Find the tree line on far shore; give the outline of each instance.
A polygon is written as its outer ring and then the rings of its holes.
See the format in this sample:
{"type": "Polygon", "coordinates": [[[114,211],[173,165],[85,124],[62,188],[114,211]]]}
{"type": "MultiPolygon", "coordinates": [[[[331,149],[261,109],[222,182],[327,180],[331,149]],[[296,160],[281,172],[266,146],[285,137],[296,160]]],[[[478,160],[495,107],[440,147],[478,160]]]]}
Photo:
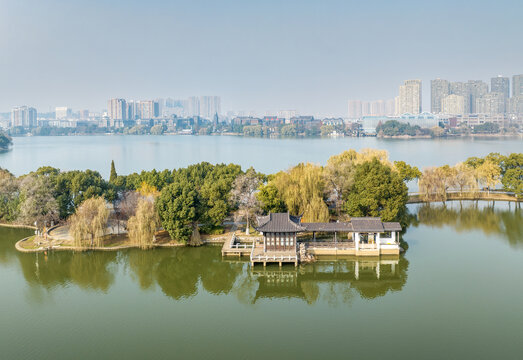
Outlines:
{"type": "Polygon", "coordinates": [[[7,150],[12,144],[12,138],[8,135],[3,132],[0,131],[0,150],[7,150]]]}
{"type": "Polygon", "coordinates": [[[498,153],[491,153],[484,157],[470,157],[466,161],[458,163],[453,166],[445,165],[438,167],[430,167],[425,169],[419,178],[419,189],[421,194],[425,201],[446,201],[449,191],[453,191],[461,193],[475,193],[484,188],[488,193],[500,185],[505,191],[512,192],[517,196],[523,196],[523,153],[513,153],[507,156],[502,155],[498,153]]]}
{"type": "Polygon", "coordinates": [[[333,220],[347,220],[353,216],[380,216],[384,221],[401,220],[405,216],[408,197],[407,182],[419,179],[420,190],[426,193],[427,199],[446,200],[442,192],[458,186],[464,191],[483,184],[494,188],[500,181],[506,189],[521,194],[523,186],[523,153],[506,156],[491,154],[484,158],[472,158],[453,167],[427,168],[423,173],[417,168],[400,161],[391,162],[386,151],[366,149],[359,152],[350,150],[331,157],[325,166],[303,163],[275,174],[265,175],[252,168],[245,171],[235,164],[212,164],[204,162],[176,170],[148,171],[119,176],[112,161],[110,177],[107,181],[96,171],[62,171],[48,166],[17,178],[6,170],[0,170],[0,221],[25,224],[36,223],[39,228],[60,222],[69,224],[75,247],[102,246],[108,225],[125,228],[132,243],[143,248],[153,246],[157,229],[164,228],[172,239],[194,245],[200,245],[200,234],[223,234],[225,219],[247,222],[247,232],[256,215],[272,212],[289,212],[296,215],[303,215],[303,222],[327,222],[333,220]]]}

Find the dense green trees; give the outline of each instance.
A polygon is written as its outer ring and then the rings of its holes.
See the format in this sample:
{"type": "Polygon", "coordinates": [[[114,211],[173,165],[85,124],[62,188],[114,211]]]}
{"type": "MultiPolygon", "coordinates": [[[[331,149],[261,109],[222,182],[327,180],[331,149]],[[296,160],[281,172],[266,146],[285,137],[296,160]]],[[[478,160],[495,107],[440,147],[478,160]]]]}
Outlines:
{"type": "Polygon", "coordinates": [[[281,127],[280,131],[280,135],[284,137],[296,137],[298,133],[296,125],[292,124],[288,124],[281,127]]]}
{"type": "Polygon", "coordinates": [[[511,191],[515,193],[519,196],[523,196],[523,153],[514,153],[505,158],[504,158],[501,164],[502,183],[504,187],[507,191],[511,191]]]}
{"type": "Polygon", "coordinates": [[[343,203],[343,210],[347,212],[350,216],[379,216],[386,221],[390,221],[399,217],[405,209],[405,206],[408,199],[408,189],[398,173],[394,172],[390,167],[385,165],[375,158],[375,159],[363,163],[356,166],[354,178],[354,182],[350,189],[343,203]]]}
{"type": "Polygon", "coordinates": [[[220,226],[225,218],[232,211],[232,205],[229,200],[229,195],[234,181],[241,172],[240,166],[231,164],[227,165],[223,164],[215,165],[205,162],[175,171],[172,184],[163,189],[157,201],[157,208],[164,228],[168,231],[172,238],[185,241],[189,240],[197,224],[201,224],[202,230],[207,231],[216,226],[220,226]]]}
{"type": "Polygon", "coordinates": [[[303,215],[303,222],[325,222],[335,215],[340,220],[353,216],[380,216],[385,220],[398,219],[404,213],[407,196],[406,182],[419,179],[419,187],[426,200],[445,201],[447,192],[451,190],[466,192],[476,191],[480,186],[495,188],[500,182],[506,190],[522,195],[523,191],[523,154],[500,155],[494,152],[483,158],[470,158],[465,162],[456,165],[425,169],[423,173],[402,161],[390,162],[386,151],[364,149],[359,152],[350,150],[331,157],[325,166],[303,163],[267,177],[250,169],[244,173],[238,165],[212,164],[204,162],[176,170],[146,171],[123,176],[116,173],[115,164],[111,162],[111,175],[108,182],[96,171],[63,171],[50,167],[41,167],[36,171],[18,178],[0,168],[0,221],[33,224],[36,220],[40,226],[69,218],[89,199],[100,198],[114,206],[110,216],[123,226],[129,221],[128,228],[141,246],[149,246],[142,239],[150,241],[159,221],[173,239],[195,244],[199,242],[199,232],[221,231],[225,219],[233,213],[250,220],[256,212],[289,212],[295,215],[303,215]],[[142,199],[149,199],[145,206],[142,199]]]}
{"type": "Polygon", "coordinates": [[[243,127],[243,135],[246,136],[253,136],[258,137],[265,136],[269,135],[269,129],[267,126],[257,125],[248,125],[243,127]]]}
{"type": "Polygon", "coordinates": [[[410,165],[403,161],[394,161],[394,168],[398,173],[398,174],[403,181],[408,182],[420,178],[422,174],[420,170],[416,167],[410,165]]]}
{"type": "Polygon", "coordinates": [[[473,131],[471,131],[475,134],[479,134],[483,133],[490,134],[495,134],[500,132],[500,128],[498,124],[490,122],[486,122],[486,123],[474,126],[473,131]]]}
{"type": "Polygon", "coordinates": [[[184,241],[188,241],[192,233],[193,229],[197,224],[200,206],[198,199],[198,193],[188,182],[182,183],[177,181],[163,189],[156,202],[156,206],[163,227],[173,239],[184,241]]]}
{"type": "Polygon", "coordinates": [[[261,209],[266,213],[270,213],[271,212],[275,213],[280,212],[286,212],[287,208],[284,201],[279,193],[278,189],[273,183],[269,182],[268,184],[261,186],[256,194],[257,198],[260,202],[261,209]]]}
{"type": "Polygon", "coordinates": [[[397,136],[406,135],[410,136],[423,135],[428,135],[430,130],[426,129],[422,129],[420,126],[416,125],[413,126],[408,123],[403,123],[396,120],[389,120],[382,124],[380,123],[376,128],[376,133],[380,136],[397,136]]]}

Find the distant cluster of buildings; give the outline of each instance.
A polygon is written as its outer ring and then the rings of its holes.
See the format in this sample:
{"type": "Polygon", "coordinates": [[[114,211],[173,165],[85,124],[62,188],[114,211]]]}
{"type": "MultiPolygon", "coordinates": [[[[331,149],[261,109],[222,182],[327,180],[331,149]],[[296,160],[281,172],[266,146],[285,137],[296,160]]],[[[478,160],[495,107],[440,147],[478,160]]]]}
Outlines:
{"type": "Polygon", "coordinates": [[[152,126],[160,124],[190,132],[198,131],[206,123],[212,125],[212,131],[224,131],[221,123],[236,127],[234,131],[242,131],[237,127],[260,125],[271,128],[280,127],[287,124],[296,125],[303,129],[318,129],[325,124],[339,128],[363,130],[362,134],[374,134],[378,124],[393,120],[426,128],[430,128],[443,124],[451,128],[466,125],[472,127],[486,123],[496,123],[502,128],[516,123],[523,130],[523,74],[510,77],[499,76],[491,78],[490,85],[480,80],[469,80],[465,82],[453,82],[443,79],[435,79],[430,82],[431,94],[430,112],[423,111],[422,96],[422,81],[417,79],[404,81],[398,88],[398,95],[392,99],[367,101],[357,100],[348,100],[348,117],[319,119],[312,116],[302,116],[295,110],[282,110],[259,117],[253,113],[246,114],[242,112],[222,114],[220,96],[192,96],[184,99],[162,98],[151,100],[129,100],[122,98],[112,98],[107,101],[107,109],[100,112],[92,112],[88,110],[74,111],[68,107],[55,107],[54,112],[38,113],[34,107],[26,106],[14,107],[10,114],[0,114],[0,126],[7,128],[18,128],[29,129],[39,127],[76,128],[81,126],[114,129],[130,128],[136,125],[152,126]]]}
{"type": "Polygon", "coordinates": [[[503,127],[507,123],[523,123],[523,75],[513,75],[512,80],[512,93],[510,83],[510,78],[501,76],[491,78],[490,87],[486,82],[479,80],[470,80],[466,82],[453,82],[439,78],[431,81],[431,112],[423,112],[422,101],[422,80],[406,80],[399,88],[399,93],[394,100],[379,100],[367,102],[358,100],[348,100],[348,121],[356,121],[361,123],[365,133],[374,133],[377,124],[391,120],[395,120],[425,127],[432,127],[442,123],[451,127],[465,124],[472,127],[489,122],[495,123],[503,127]]]}
{"type": "Polygon", "coordinates": [[[96,113],[87,110],[75,111],[68,107],[56,107],[54,112],[44,113],[39,114],[34,107],[24,106],[14,107],[11,112],[9,122],[2,125],[7,128],[14,128],[18,127],[28,129],[39,127],[74,128],[80,125],[87,125],[111,128],[120,128],[143,124],[147,125],[179,118],[198,118],[211,120],[221,115],[221,100],[219,96],[195,96],[180,100],[170,98],[150,100],[128,100],[121,98],[108,99],[106,111],[96,113]]]}
{"type": "Polygon", "coordinates": [[[514,75],[512,78],[512,92],[511,94],[510,79],[507,77],[499,76],[491,78],[490,86],[486,83],[480,80],[470,80],[466,82],[452,82],[442,79],[436,79],[431,81],[431,112],[437,114],[449,114],[453,115],[476,114],[480,114],[497,115],[501,114],[514,115],[523,115],[523,74],[521,75],[514,75]]]}
{"type": "Polygon", "coordinates": [[[131,125],[135,123],[148,123],[152,120],[156,119],[189,118],[198,117],[209,120],[216,118],[221,114],[221,100],[219,96],[194,96],[183,100],[171,99],[173,98],[141,101],[128,101],[124,99],[114,98],[109,100],[107,109],[108,127],[122,127],[131,125]]]}

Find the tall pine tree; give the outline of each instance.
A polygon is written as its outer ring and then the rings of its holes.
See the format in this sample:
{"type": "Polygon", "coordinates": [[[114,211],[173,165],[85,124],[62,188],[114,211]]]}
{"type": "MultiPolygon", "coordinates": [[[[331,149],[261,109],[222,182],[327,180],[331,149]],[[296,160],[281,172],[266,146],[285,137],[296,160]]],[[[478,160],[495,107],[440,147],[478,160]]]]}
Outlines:
{"type": "Polygon", "coordinates": [[[115,167],[114,160],[112,160],[111,165],[110,175],[109,182],[113,184],[114,184],[117,178],[117,175],[115,167]]]}

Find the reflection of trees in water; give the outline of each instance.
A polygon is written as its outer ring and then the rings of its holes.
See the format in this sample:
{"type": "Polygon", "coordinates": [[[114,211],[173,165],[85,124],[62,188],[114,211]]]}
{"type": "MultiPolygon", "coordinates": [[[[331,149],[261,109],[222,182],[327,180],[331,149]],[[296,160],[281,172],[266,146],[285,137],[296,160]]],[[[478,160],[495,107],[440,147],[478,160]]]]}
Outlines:
{"type": "Polygon", "coordinates": [[[241,294],[244,303],[254,303],[263,298],[273,299],[278,298],[299,298],[310,304],[314,304],[320,300],[332,306],[338,306],[342,304],[351,304],[357,294],[366,299],[372,299],[383,296],[389,292],[400,291],[406,283],[409,262],[405,257],[397,257],[392,259],[339,259],[328,261],[320,261],[314,264],[303,266],[298,270],[282,268],[277,270],[265,269],[255,269],[249,277],[240,284],[250,283],[250,292],[236,291],[241,294]],[[246,302],[245,295],[251,294],[251,300],[246,302]],[[256,291],[252,291],[253,285],[257,283],[256,291]]]}
{"type": "Polygon", "coordinates": [[[405,257],[400,256],[397,263],[392,270],[392,265],[384,264],[380,264],[380,279],[376,279],[374,274],[376,265],[371,265],[371,269],[367,271],[360,271],[360,275],[358,280],[352,283],[353,288],[364,298],[371,299],[384,296],[389,292],[401,291],[406,282],[409,263],[405,257]]]}
{"type": "Polygon", "coordinates": [[[189,261],[187,253],[186,256],[178,256],[184,251],[176,251],[174,256],[164,258],[158,265],[156,276],[157,281],[164,294],[177,300],[183,298],[193,296],[197,294],[197,284],[199,276],[195,267],[194,264],[189,261]]]}
{"type": "Polygon", "coordinates": [[[334,306],[342,304],[351,304],[357,296],[368,299],[384,296],[391,291],[400,291],[407,280],[408,261],[403,257],[392,259],[366,259],[358,258],[326,260],[297,268],[269,266],[265,269],[261,267],[249,268],[247,262],[223,260],[217,247],[183,248],[172,249],[158,249],[147,251],[135,249],[118,252],[52,252],[48,254],[14,254],[18,259],[25,279],[30,286],[29,296],[36,302],[46,294],[40,290],[49,291],[56,287],[63,287],[73,284],[83,289],[107,292],[115,280],[117,266],[123,265],[142,290],[153,289],[158,286],[164,294],[176,300],[188,298],[196,295],[200,288],[213,295],[232,294],[243,304],[253,304],[262,299],[275,299],[279,298],[300,299],[309,304],[321,302],[334,306]]]}
{"type": "Polygon", "coordinates": [[[15,228],[3,227],[0,226],[0,264],[8,264],[14,260],[18,252],[15,247],[15,243],[20,240],[35,233],[33,230],[19,228],[15,228]]]}
{"type": "Polygon", "coordinates": [[[234,294],[240,303],[245,304],[252,304],[256,296],[256,292],[258,288],[259,284],[256,278],[248,274],[244,274],[239,281],[237,285],[233,290],[234,294]]]}
{"type": "Polygon", "coordinates": [[[130,249],[126,252],[127,258],[127,264],[131,272],[131,276],[139,285],[142,290],[152,289],[156,284],[156,276],[158,264],[160,264],[164,258],[168,257],[172,253],[168,250],[163,249],[144,251],[140,249],[130,249]]]}
{"type": "Polygon", "coordinates": [[[481,206],[476,203],[459,204],[459,206],[455,203],[450,206],[425,204],[419,207],[417,216],[419,223],[435,227],[450,226],[459,232],[474,230],[480,230],[487,235],[500,235],[513,245],[517,245],[523,243],[523,213],[518,209],[501,209],[491,206],[481,206]]]}
{"type": "Polygon", "coordinates": [[[155,268],[155,278],[164,293],[169,296],[175,299],[179,299],[196,295],[198,290],[198,281],[201,281],[202,287],[208,292],[212,294],[228,294],[232,289],[237,277],[242,271],[243,265],[224,262],[219,254],[219,249],[211,247],[205,247],[197,248],[186,247],[174,249],[168,251],[169,255],[164,257],[155,268]]]}
{"type": "Polygon", "coordinates": [[[109,270],[109,265],[115,261],[117,256],[117,252],[111,252],[100,254],[93,252],[89,252],[87,253],[73,253],[70,263],[70,275],[72,282],[82,288],[89,289],[89,288],[106,292],[114,281],[114,272],[109,270]]]}
{"type": "Polygon", "coordinates": [[[49,252],[51,253],[17,254],[25,280],[32,285],[37,285],[49,290],[57,286],[65,286],[72,283],[82,288],[102,291],[106,292],[114,281],[114,274],[108,266],[116,260],[116,253],[112,252],[101,253],[89,252],[74,253],[70,252],[49,252]]]}

